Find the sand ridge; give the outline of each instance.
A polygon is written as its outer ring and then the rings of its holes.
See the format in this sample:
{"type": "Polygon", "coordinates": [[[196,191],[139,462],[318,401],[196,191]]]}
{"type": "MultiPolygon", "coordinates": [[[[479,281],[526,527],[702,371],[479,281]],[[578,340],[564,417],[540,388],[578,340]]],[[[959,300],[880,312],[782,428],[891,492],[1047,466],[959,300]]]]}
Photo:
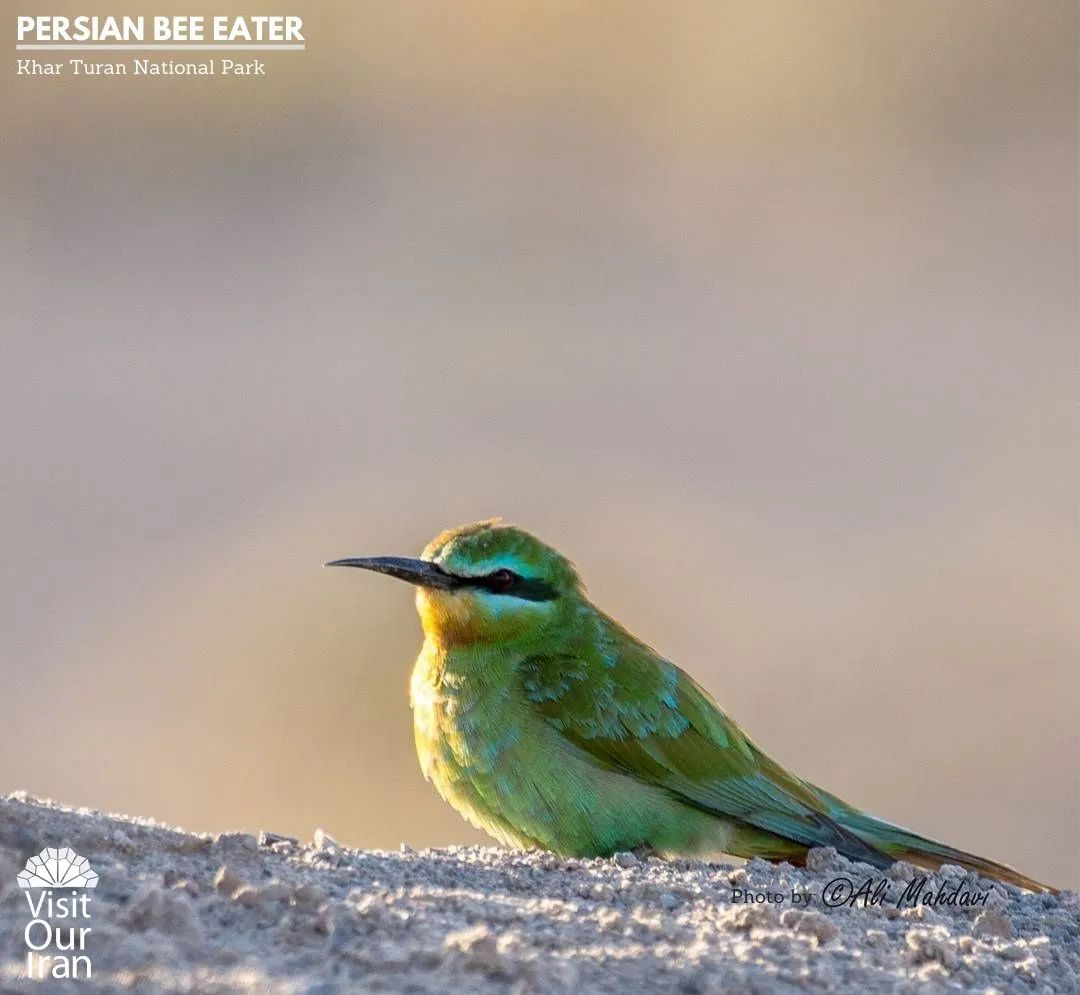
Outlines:
{"type": "Polygon", "coordinates": [[[773,993],[852,991],[871,993],[1006,992],[1080,992],[1080,895],[1030,894],[949,868],[921,883],[916,869],[900,863],[884,874],[846,860],[828,849],[814,851],[805,870],[755,860],[743,867],[684,860],[666,862],[620,854],[609,860],[566,860],[550,854],[475,847],[385,852],[349,850],[319,830],[308,843],[271,833],[190,834],[155,822],[63,807],[19,793],[0,799],[0,992],[279,992],[330,995],[340,992],[592,992],[773,993]],[[100,876],[90,902],[92,931],[86,942],[93,976],[83,981],[28,981],[24,930],[32,915],[16,877],[27,859],[45,847],[72,847],[100,876]]]}

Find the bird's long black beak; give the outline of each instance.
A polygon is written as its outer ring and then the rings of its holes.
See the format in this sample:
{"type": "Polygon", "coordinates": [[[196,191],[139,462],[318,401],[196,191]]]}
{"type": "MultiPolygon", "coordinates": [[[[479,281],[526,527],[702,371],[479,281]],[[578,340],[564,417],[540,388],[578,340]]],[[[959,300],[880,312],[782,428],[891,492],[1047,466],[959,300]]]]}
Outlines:
{"type": "Polygon", "coordinates": [[[355,567],[385,574],[419,586],[442,589],[451,589],[460,585],[460,579],[444,571],[435,564],[425,560],[397,557],[369,557],[367,558],[348,558],[327,562],[325,566],[355,567]]]}

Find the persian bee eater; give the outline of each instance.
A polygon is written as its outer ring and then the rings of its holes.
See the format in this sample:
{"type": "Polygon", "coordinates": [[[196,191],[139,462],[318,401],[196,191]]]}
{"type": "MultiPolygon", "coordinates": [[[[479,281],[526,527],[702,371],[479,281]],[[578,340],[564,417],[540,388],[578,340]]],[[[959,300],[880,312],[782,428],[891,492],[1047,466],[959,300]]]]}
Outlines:
{"type": "Polygon", "coordinates": [[[901,858],[930,870],[948,862],[1035,891],[1047,887],[1004,865],[944,845],[868,815],[782,768],[745,735],[699,684],[592,604],[571,561],[527,532],[494,520],[463,526],[440,534],[417,559],[386,557],[343,559],[329,564],[381,572],[413,584],[425,639],[410,680],[415,742],[423,774],[459,813],[506,845],[544,848],[565,856],[596,857],[626,851],[705,856],[728,854],[802,864],[810,847],[831,846],[846,857],[883,869],[901,858]]]}

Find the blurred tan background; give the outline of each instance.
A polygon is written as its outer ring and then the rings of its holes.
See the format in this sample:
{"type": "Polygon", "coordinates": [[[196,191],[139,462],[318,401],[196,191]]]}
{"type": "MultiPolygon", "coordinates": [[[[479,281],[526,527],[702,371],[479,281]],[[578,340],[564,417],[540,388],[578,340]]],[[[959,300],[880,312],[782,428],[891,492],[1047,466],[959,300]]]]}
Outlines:
{"type": "MultiPolygon", "coordinates": [[[[700,679],[777,759],[872,811],[1063,885],[1080,885],[1077,689],[1077,8],[1067,2],[790,3],[288,4],[305,19],[306,53],[269,55],[266,79],[2,77],[0,403],[2,560],[0,564],[0,787],[171,821],[192,829],[265,828],[307,836],[317,825],[354,846],[439,845],[479,839],[420,779],[412,752],[406,676],[420,641],[409,589],[388,579],[321,570],[331,556],[418,552],[439,529],[496,513],[528,527],[576,558],[596,600],[700,679]]],[[[195,13],[196,7],[127,4],[89,13],[195,13]]]]}

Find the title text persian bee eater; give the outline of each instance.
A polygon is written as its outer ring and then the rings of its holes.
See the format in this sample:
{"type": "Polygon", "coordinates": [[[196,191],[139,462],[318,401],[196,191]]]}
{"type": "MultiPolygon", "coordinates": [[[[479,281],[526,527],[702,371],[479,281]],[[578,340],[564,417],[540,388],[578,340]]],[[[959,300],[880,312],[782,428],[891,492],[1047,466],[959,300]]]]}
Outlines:
{"type": "Polygon", "coordinates": [[[947,862],[1035,891],[1046,887],[1006,866],[938,843],[866,814],[783,769],[750,740],[691,677],[648,647],[589,601],[574,567],[564,556],[521,529],[490,520],[446,531],[430,543],[419,559],[380,557],[337,560],[327,565],[360,567],[413,583],[425,638],[410,681],[415,739],[422,772],[463,816],[507,845],[544,848],[566,856],[593,857],[634,850],[669,855],[732,855],[802,863],[811,847],[832,846],[847,857],[882,869],[900,858],[932,870],[947,862]]]}

